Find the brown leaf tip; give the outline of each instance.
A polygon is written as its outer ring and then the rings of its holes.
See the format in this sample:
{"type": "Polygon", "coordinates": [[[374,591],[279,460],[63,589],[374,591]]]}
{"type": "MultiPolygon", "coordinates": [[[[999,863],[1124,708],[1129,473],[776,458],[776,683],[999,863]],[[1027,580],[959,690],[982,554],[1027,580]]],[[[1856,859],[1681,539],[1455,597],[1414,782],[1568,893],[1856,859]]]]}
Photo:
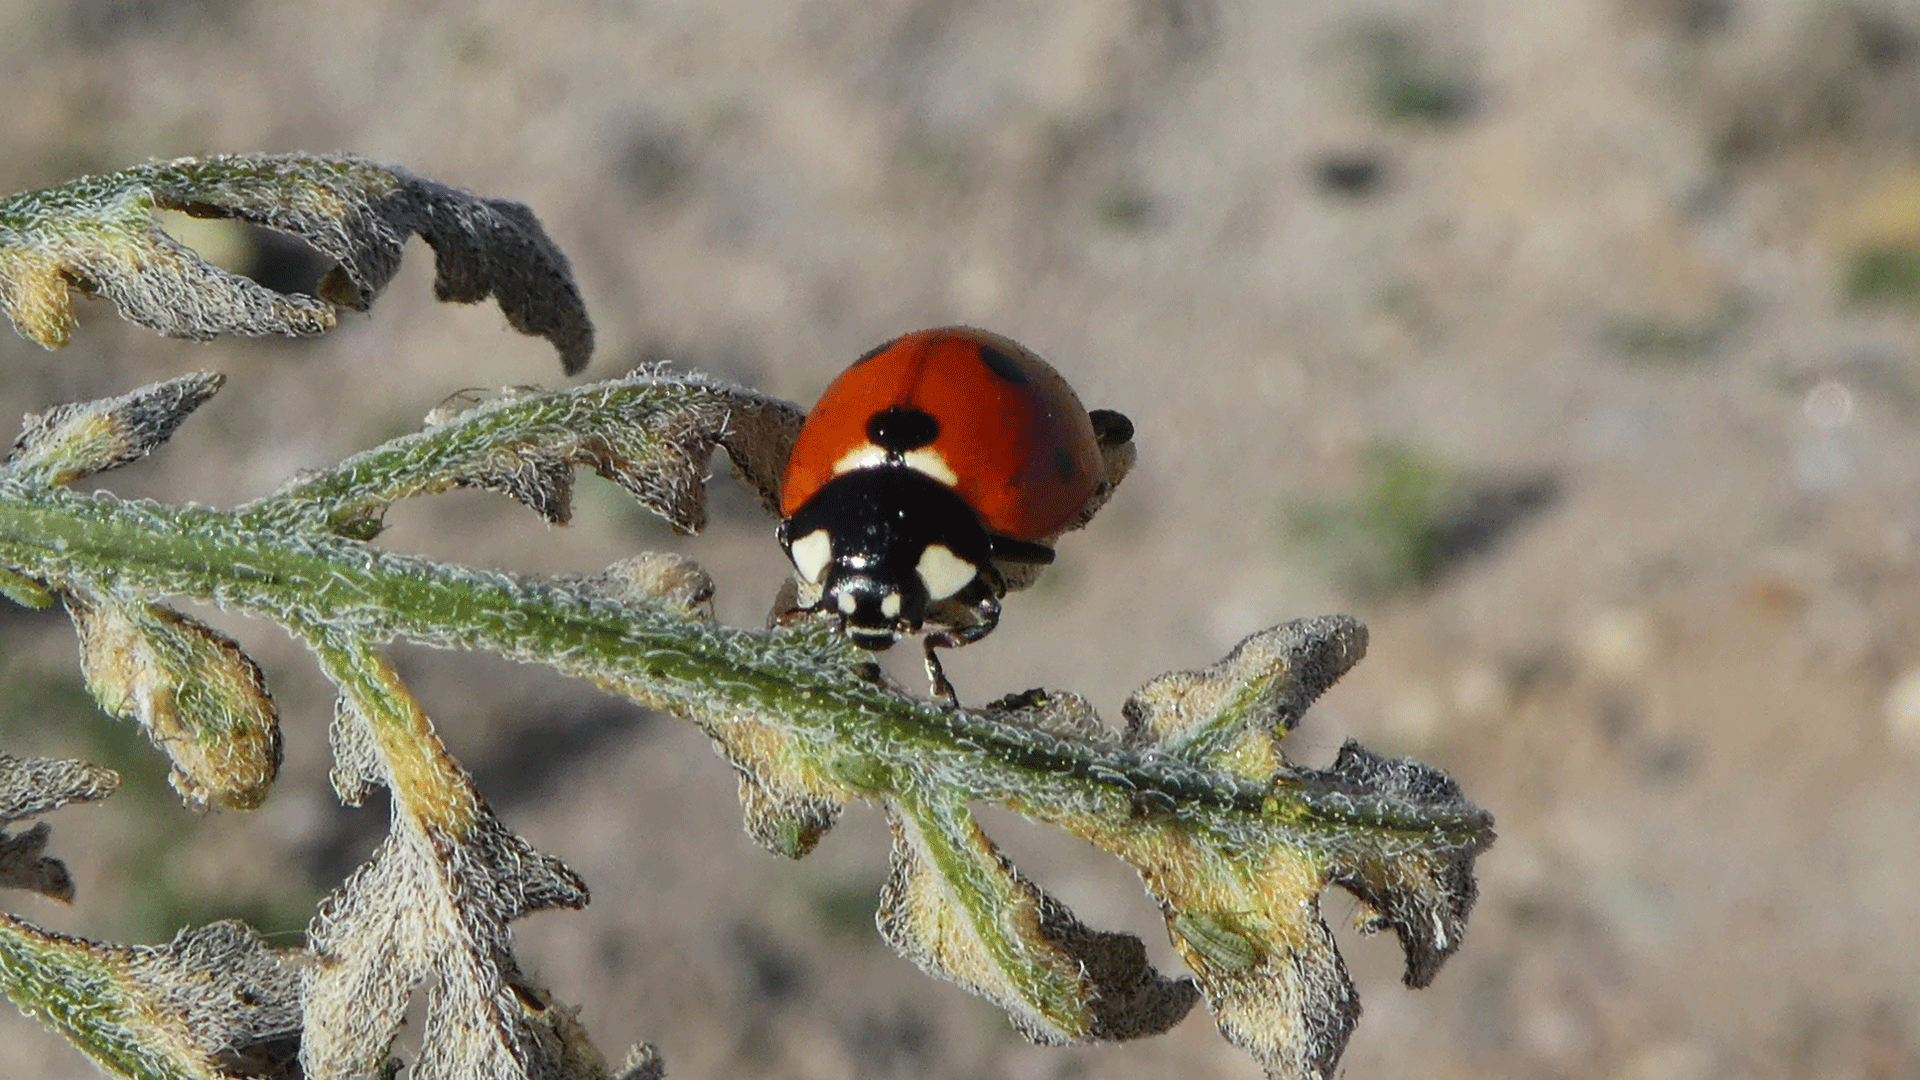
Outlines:
{"type": "Polygon", "coordinates": [[[1436,840],[1428,858],[1399,860],[1388,877],[1349,866],[1336,872],[1331,880],[1359,898],[1370,909],[1359,925],[1367,932],[1393,929],[1404,951],[1404,983],[1415,988],[1429,986],[1444,963],[1460,946],[1478,893],[1473,860],[1494,841],[1492,817],[1466,800],[1457,783],[1443,772],[1418,761],[1378,755],[1349,739],[1330,768],[1314,775],[1363,793],[1408,815],[1450,812],[1479,827],[1470,837],[1452,845],[1436,840]]]}
{"type": "Polygon", "coordinates": [[[29,414],[7,457],[0,464],[0,474],[20,475],[50,484],[63,484],[137,461],[168,441],[187,417],[220,390],[226,376],[215,372],[198,372],[145,386],[119,396],[88,402],[57,405],[40,414],[29,414]]]}

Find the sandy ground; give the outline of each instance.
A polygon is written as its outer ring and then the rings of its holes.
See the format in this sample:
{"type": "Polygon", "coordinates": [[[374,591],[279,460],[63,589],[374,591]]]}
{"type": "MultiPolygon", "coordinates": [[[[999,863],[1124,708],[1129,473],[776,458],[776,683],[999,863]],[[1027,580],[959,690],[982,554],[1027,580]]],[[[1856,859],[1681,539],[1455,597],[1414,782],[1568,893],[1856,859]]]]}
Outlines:
{"type": "MultiPolygon", "coordinates": [[[[961,321],[1003,330],[1052,359],[1087,400],[1135,420],[1142,464],[1114,502],[991,636],[948,662],[969,698],[1044,684],[1086,692],[1108,715],[1151,675],[1213,661],[1247,632],[1299,615],[1350,610],[1372,626],[1372,653],[1295,736],[1297,759],[1323,763],[1346,736],[1446,768],[1500,823],[1466,946],[1428,991],[1402,990],[1392,943],[1342,937],[1367,1007],[1343,1068],[1347,1077],[1902,1077],[1920,1071],[1920,580],[1920,376],[1916,308],[1848,302],[1846,268],[1862,248],[1920,246],[1920,20],[1907,0],[1567,0],[1546,4],[1190,0],[634,2],[261,4],[237,0],[17,0],[0,8],[0,190],[22,190],[155,157],[248,150],[350,150],[534,208],[571,255],[601,332],[592,378],[662,359],[807,401],[854,355],[904,329],[961,321]],[[1398,444],[1479,492],[1464,553],[1422,588],[1358,589],[1286,526],[1289,508],[1364,487],[1370,447],[1398,444]]],[[[525,923],[523,953],[611,1053],[654,1039],[677,1077],[1254,1077],[1258,1070],[1196,1015],[1167,1038],[1065,1052],[1026,1047],[992,1010],[891,955],[866,923],[885,864],[884,828],[859,811],[803,864],[765,856],[741,833],[730,773],[695,732],[532,669],[406,650],[404,669],[509,822],[591,881],[592,909],[525,923]]],[[[115,490],[228,506],[409,427],[452,390],[560,379],[546,346],[510,333],[494,309],[435,305],[424,247],[379,305],[318,342],[162,342],[89,303],[73,346],[52,354],[0,333],[0,415],[211,366],[232,381],[159,458],[111,479],[115,490]]],[[[318,675],[277,629],[226,619],[268,668],[288,721],[288,771],[264,810],[195,818],[167,802],[158,756],[121,747],[126,796],[56,816],[55,844],[81,882],[73,909],[17,898],[16,911],[62,928],[159,941],[180,921],[243,912],[285,931],[376,842],[382,813],[335,809],[324,783],[327,699],[318,675]]],[[[589,571],[644,546],[688,551],[716,574],[723,619],[757,624],[783,571],[769,524],[740,493],[719,490],[708,534],[675,539],[595,483],[564,531],[481,494],[399,508],[384,544],[528,572],[589,571]]],[[[12,750],[89,746],[61,619],[0,611],[0,716],[12,750]]],[[[989,814],[1021,865],[1093,923],[1132,929],[1173,966],[1157,917],[1125,870],[1069,839],[989,814]]],[[[0,1016],[0,1058],[21,1078],[94,1075],[66,1044],[12,1014],[0,1016]]]]}

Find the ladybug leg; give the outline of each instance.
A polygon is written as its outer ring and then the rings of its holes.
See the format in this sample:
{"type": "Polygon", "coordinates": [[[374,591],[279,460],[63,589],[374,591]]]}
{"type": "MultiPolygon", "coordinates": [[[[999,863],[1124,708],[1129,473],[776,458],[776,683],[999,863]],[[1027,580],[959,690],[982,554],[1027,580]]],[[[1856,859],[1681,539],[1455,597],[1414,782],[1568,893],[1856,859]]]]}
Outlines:
{"type": "Polygon", "coordinates": [[[993,534],[990,538],[990,550],[993,559],[1012,563],[1036,565],[1050,565],[1055,559],[1055,552],[1050,546],[1036,542],[1019,540],[993,534]]]}
{"type": "Polygon", "coordinates": [[[969,588],[978,590],[978,597],[970,604],[977,621],[929,632],[923,638],[925,664],[934,697],[953,708],[959,708],[957,696],[934,650],[938,648],[956,648],[981,639],[996,627],[1001,613],[1001,604],[994,586],[983,577],[969,588]]]}
{"type": "Polygon", "coordinates": [[[809,612],[809,608],[799,603],[797,582],[790,577],[780,586],[768,615],[767,625],[769,629],[791,625],[809,612]]]}
{"type": "MultiPolygon", "coordinates": [[[[772,629],[794,625],[821,611],[819,595],[809,598],[805,597],[802,583],[791,576],[779,587],[767,618],[767,628],[772,629]]],[[[844,616],[840,616],[841,622],[844,625],[844,616]]]]}
{"type": "Polygon", "coordinates": [[[923,641],[925,666],[931,686],[931,692],[934,698],[950,708],[958,709],[959,705],[956,692],[951,683],[946,677],[942,666],[935,652],[936,643],[929,637],[923,641]]]}

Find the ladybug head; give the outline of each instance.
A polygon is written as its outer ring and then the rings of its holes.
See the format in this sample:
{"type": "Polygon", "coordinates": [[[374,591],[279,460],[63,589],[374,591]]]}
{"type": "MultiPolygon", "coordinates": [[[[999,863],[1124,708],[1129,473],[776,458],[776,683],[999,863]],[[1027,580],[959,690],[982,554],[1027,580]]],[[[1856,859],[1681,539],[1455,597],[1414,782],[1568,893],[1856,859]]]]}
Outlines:
{"type": "Polygon", "coordinates": [[[901,636],[918,630],[924,621],[928,593],[911,574],[882,576],[886,567],[853,568],[836,559],[827,569],[821,606],[837,612],[843,618],[848,636],[857,646],[876,651],[886,650],[901,636]]]}
{"type": "Polygon", "coordinates": [[[977,517],[954,491],[915,470],[901,465],[856,469],[829,482],[780,527],[780,539],[800,576],[822,590],[818,608],[837,613],[854,643],[871,650],[885,650],[903,635],[920,632],[930,603],[950,598],[974,586],[990,568],[991,541],[977,517]]]}

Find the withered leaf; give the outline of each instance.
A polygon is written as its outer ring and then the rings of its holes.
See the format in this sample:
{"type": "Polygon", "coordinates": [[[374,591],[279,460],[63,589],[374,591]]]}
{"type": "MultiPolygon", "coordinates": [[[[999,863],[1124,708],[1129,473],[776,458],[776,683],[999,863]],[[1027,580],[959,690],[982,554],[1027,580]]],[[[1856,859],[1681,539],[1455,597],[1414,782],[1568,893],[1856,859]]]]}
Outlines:
{"type": "MultiPolygon", "coordinates": [[[[112,794],[119,786],[119,776],[110,769],[79,761],[52,759],[24,759],[0,753],[0,821],[8,824],[53,810],[68,803],[96,801],[112,794]]],[[[75,891],[71,875],[63,863],[44,854],[51,830],[43,821],[23,833],[11,833],[0,828],[0,887],[28,890],[64,902],[70,902],[75,891]]]]}
{"type": "Polygon", "coordinates": [[[707,622],[713,621],[712,603],[716,585],[708,572],[692,559],[676,553],[649,552],[618,561],[596,575],[559,579],[578,587],[586,593],[622,604],[641,603],[664,603],[682,614],[707,622]]]}
{"type": "Polygon", "coordinates": [[[1266,781],[1284,765],[1278,742],[1297,725],[1308,706],[1365,656],[1367,629],[1351,616],[1335,615],[1293,621],[1246,637],[1220,662],[1206,669],[1160,675],[1134,694],[1124,705],[1128,746],[1147,747],[1254,780],[1266,781]]]}
{"type": "Polygon", "coordinates": [[[705,485],[714,447],[726,445],[749,486],[777,505],[778,479],[803,414],[792,404],[696,375],[676,375],[648,369],[611,381],[566,390],[538,391],[519,388],[443,418],[425,430],[349,458],[334,469],[303,480],[242,510],[251,522],[287,528],[363,529],[396,500],[461,487],[477,487],[506,493],[557,525],[570,519],[574,468],[586,467],[619,485],[641,504],[683,532],[697,532],[705,525],[705,485]]]}
{"type": "Polygon", "coordinates": [[[511,950],[510,922],[537,910],[584,907],[589,897],[584,882],[560,861],[537,851],[498,821],[434,732],[431,723],[385,660],[366,647],[330,635],[319,653],[349,703],[336,712],[337,724],[358,759],[349,769],[355,794],[377,779],[393,786],[391,833],[372,858],[326,901],[308,929],[309,945],[318,962],[307,970],[304,983],[305,1027],[300,1059],[308,1076],[378,1076],[393,1068],[392,1046],[415,988],[427,985],[427,1011],[421,1051],[409,1074],[427,1080],[604,1080],[608,1069],[571,1012],[519,969],[511,950]]]}
{"type": "Polygon", "coordinates": [[[931,974],[948,979],[1000,1005],[1020,1031],[1035,1042],[1053,1044],[1126,1039],[1161,1033],[1183,1019],[1199,998],[1190,980],[1164,978],[1148,962],[1143,944],[1129,935],[1091,930],[1077,920],[1066,907],[1021,875],[983,832],[963,805],[940,805],[907,797],[884,800],[894,839],[892,866],[878,920],[881,934],[893,948],[931,974]]]}
{"type": "Polygon", "coordinates": [[[81,761],[39,758],[20,758],[0,753],[0,821],[9,822],[40,815],[69,803],[98,801],[112,794],[119,786],[119,776],[113,770],[81,761]]]}
{"type": "Polygon", "coordinates": [[[254,930],[232,920],[180,932],[169,945],[157,947],[114,947],[44,930],[12,916],[0,913],[0,987],[24,1010],[62,1033],[105,1068],[121,1075],[148,1077],[223,1077],[294,1080],[301,1075],[296,1062],[301,1019],[296,954],[268,948],[254,930]]]}
{"type": "Polygon", "coordinates": [[[124,395],[84,403],[57,405],[40,414],[29,414],[7,457],[0,459],[0,475],[38,484],[64,484],[136,461],[166,442],[190,414],[218,391],[226,379],[218,373],[198,372],[139,388],[124,395]]]}
{"type": "Polygon", "coordinates": [[[797,859],[809,854],[838,820],[844,806],[845,789],[804,774],[793,767],[795,749],[788,734],[755,719],[703,724],[718,751],[735,769],[747,833],[769,852],[797,859]]]}
{"type": "Polygon", "coordinates": [[[71,874],[62,861],[43,855],[51,834],[51,827],[44,821],[23,833],[0,832],[0,887],[31,891],[62,902],[70,902],[74,894],[74,886],[71,874]]]}
{"type": "Polygon", "coordinates": [[[1358,1001],[1320,909],[1320,893],[1330,885],[1343,885],[1365,905],[1364,929],[1393,928],[1401,938],[1409,985],[1424,986],[1459,943],[1475,897],[1472,860],[1493,841],[1491,817],[1465,801],[1450,777],[1419,763],[1379,757],[1350,742],[1329,770],[1302,770],[1286,763],[1279,744],[1310,703],[1364,654],[1366,629],[1348,616],[1298,620],[1249,637],[1216,666],[1156,678],[1127,702],[1127,745],[1220,769],[1266,787],[1261,823],[1225,832],[1163,812],[1103,842],[1136,867],[1167,918],[1170,933],[1227,1038],[1257,1057],[1274,1077],[1331,1077],[1359,1013],[1358,1001]]]}
{"type": "MultiPolygon", "coordinates": [[[[1478,842],[1447,841],[1437,836],[1426,836],[1397,848],[1383,844],[1370,849],[1348,846],[1334,865],[1332,880],[1358,897],[1369,911],[1360,923],[1363,930],[1393,929],[1405,956],[1404,983],[1415,988],[1430,985],[1444,961],[1460,947],[1477,892],[1472,860],[1491,840],[1491,824],[1478,842]]],[[[1410,822],[1445,814],[1471,815],[1479,812],[1465,799],[1456,782],[1437,769],[1414,760],[1379,756],[1349,739],[1327,771],[1302,773],[1302,783],[1327,782],[1387,809],[1393,817],[1410,822]]]]}
{"type": "Polygon", "coordinates": [[[519,970],[512,956],[507,923],[532,911],[555,907],[582,908],[588,899],[584,884],[558,861],[535,851],[486,813],[466,836],[453,837],[396,812],[392,833],[375,855],[326,901],[309,930],[309,943],[319,962],[306,971],[306,1035],[301,1058],[310,1076],[375,1076],[387,1063],[414,989],[431,980],[422,1054],[410,1074],[431,1080],[477,1077],[542,1077],[599,1080],[593,1072],[562,1069],[563,1063],[587,1054],[565,1011],[546,1004],[546,993],[519,970]]]}
{"type": "Polygon", "coordinates": [[[286,154],[220,156],[155,163],[0,200],[0,305],[23,335],[51,349],[67,343],[74,325],[70,287],[108,298],[127,319],[170,336],[205,340],[223,334],[304,336],[324,332],[335,323],[334,304],[365,310],[397,272],[408,236],[419,234],[436,251],[436,296],[445,301],[472,303],[493,295],[514,328],[552,341],[569,374],[584,368],[593,350],[593,332],[567,260],[525,205],[480,197],[356,157],[286,154]],[[336,262],[314,296],[282,294],[212,265],[164,231],[153,218],[157,207],[204,217],[232,217],[296,236],[336,262]]]}

